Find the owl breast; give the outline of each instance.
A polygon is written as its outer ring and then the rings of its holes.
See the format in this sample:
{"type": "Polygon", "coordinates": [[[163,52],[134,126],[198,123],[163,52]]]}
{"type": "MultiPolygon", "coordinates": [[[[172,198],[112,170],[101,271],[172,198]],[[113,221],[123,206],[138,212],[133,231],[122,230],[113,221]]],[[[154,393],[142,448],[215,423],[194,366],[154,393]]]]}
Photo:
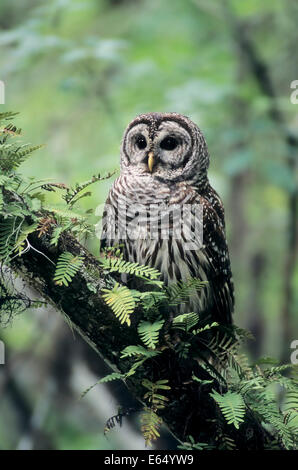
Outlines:
{"type": "Polygon", "coordinates": [[[154,185],[145,177],[139,178],[135,185],[131,184],[132,179],[123,175],[116,180],[111,190],[107,201],[105,217],[110,229],[113,225],[115,229],[114,234],[108,233],[104,228],[103,233],[106,246],[122,245],[125,260],[156,268],[161,274],[161,278],[167,285],[181,281],[186,282],[191,278],[196,278],[202,281],[207,281],[205,287],[198,292],[194,292],[188,302],[184,303],[177,309],[179,313],[194,311],[205,312],[210,304],[210,288],[208,284],[208,272],[211,268],[203,246],[203,208],[196,192],[184,183],[179,183],[172,188],[159,182],[154,185]]]}

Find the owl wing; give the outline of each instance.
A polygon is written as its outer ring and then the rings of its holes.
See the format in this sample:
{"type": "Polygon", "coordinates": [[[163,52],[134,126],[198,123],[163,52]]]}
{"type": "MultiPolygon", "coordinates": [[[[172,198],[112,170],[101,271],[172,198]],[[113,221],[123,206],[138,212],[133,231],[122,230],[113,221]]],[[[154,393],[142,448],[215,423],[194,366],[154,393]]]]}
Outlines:
{"type": "Polygon", "coordinates": [[[101,251],[106,248],[111,246],[109,242],[110,242],[109,238],[109,226],[108,211],[108,207],[111,207],[110,195],[109,194],[106,200],[104,209],[102,217],[101,228],[100,247],[100,251],[101,251]]]}
{"type": "Polygon", "coordinates": [[[212,318],[222,324],[232,324],[232,314],[234,306],[234,290],[228,249],[225,232],[224,213],[223,206],[217,194],[211,189],[205,197],[198,196],[199,203],[203,205],[203,246],[200,250],[204,260],[204,269],[208,283],[208,287],[210,298],[210,314],[212,318]]]}

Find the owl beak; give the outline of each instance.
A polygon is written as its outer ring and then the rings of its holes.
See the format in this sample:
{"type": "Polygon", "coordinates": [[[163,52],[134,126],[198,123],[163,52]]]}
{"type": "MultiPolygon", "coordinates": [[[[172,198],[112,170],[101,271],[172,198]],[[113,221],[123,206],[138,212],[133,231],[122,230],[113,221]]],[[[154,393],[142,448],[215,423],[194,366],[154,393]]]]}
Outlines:
{"type": "Polygon", "coordinates": [[[150,172],[151,174],[153,169],[154,163],[154,154],[151,150],[148,154],[148,168],[150,172]]]}

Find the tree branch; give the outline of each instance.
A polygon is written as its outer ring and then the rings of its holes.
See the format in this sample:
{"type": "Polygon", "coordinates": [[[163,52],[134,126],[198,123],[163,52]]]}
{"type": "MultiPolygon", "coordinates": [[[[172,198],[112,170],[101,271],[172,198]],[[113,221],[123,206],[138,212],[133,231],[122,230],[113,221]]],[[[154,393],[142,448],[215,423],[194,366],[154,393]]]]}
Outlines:
{"type": "MultiPolygon", "coordinates": [[[[133,313],[131,326],[121,325],[103,299],[100,293],[102,288],[112,288],[113,280],[110,275],[104,273],[98,260],[92,255],[70,235],[64,235],[57,248],[49,244],[49,235],[45,235],[40,238],[31,233],[30,242],[38,251],[31,250],[24,255],[14,259],[12,267],[32,286],[39,291],[41,296],[63,313],[76,329],[114,371],[127,372],[129,367],[124,361],[120,360],[121,352],[126,346],[139,343],[136,326],[142,315],[140,308],[133,313]],[[75,255],[84,256],[84,265],[74,278],[68,287],[54,285],[53,281],[54,267],[40,252],[55,262],[61,253],[66,250],[75,255]],[[94,282],[94,273],[98,274],[98,279],[94,282]],[[89,276],[92,270],[93,276],[89,276]]],[[[181,441],[185,441],[187,435],[191,435],[197,441],[209,442],[215,439],[220,418],[214,401],[209,394],[216,385],[202,387],[192,379],[193,373],[200,375],[198,361],[189,358],[185,360],[178,359],[176,352],[170,348],[154,358],[153,366],[144,373],[150,381],[168,378],[171,389],[168,394],[169,404],[160,413],[172,434],[181,441]]],[[[253,414],[248,413],[239,430],[228,429],[239,449],[263,449],[266,436],[263,429],[253,414]]],[[[125,380],[127,386],[137,400],[142,403],[144,391],[137,380],[132,376],[125,380]]]]}

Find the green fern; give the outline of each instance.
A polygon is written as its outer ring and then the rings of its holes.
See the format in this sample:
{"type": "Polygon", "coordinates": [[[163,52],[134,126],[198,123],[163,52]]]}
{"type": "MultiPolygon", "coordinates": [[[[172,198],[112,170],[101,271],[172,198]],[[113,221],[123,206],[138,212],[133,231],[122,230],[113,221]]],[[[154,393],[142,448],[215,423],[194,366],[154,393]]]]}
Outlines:
{"type": "Polygon", "coordinates": [[[214,446],[210,444],[201,442],[195,442],[194,438],[190,435],[188,436],[188,440],[187,442],[183,442],[182,444],[177,446],[178,449],[191,451],[194,450],[213,450],[214,448],[214,446]]]}
{"type": "Polygon", "coordinates": [[[4,200],[2,188],[0,188],[0,212],[2,212],[4,204],[4,200]]]}
{"type": "Polygon", "coordinates": [[[15,243],[14,247],[14,251],[18,251],[20,256],[21,255],[24,248],[24,244],[29,235],[30,234],[36,231],[38,227],[38,223],[37,222],[30,225],[29,225],[25,222],[22,226],[20,233],[15,243]]]}
{"type": "Polygon", "coordinates": [[[110,306],[113,311],[115,315],[119,320],[121,324],[126,323],[129,327],[131,323],[130,317],[133,312],[135,308],[135,302],[134,298],[129,289],[125,286],[119,286],[117,282],[112,290],[106,289],[101,289],[104,293],[102,297],[108,306],[110,306]]]}
{"type": "Polygon", "coordinates": [[[86,216],[76,211],[77,212],[75,212],[71,210],[66,206],[62,204],[60,205],[51,205],[45,204],[44,206],[43,204],[43,209],[54,214],[62,219],[72,219],[85,220],[86,216]]]}
{"type": "Polygon", "coordinates": [[[160,433],[159,430],[162,423],[162,419],[157,415],[155,411],[151,408],[146,407],[142,413],[140,418],[141,422],[141,430],[144,437],[146,446],[152,446],[152,441],[154,441],[160,437],[160,433]]]}
{"type": "MultiPolygon", "coordinates": [[[[238,353],[240,342],[241,341],[234,337],[233,330],[226,329],[226,331],[223,335],[221,332],[216,333],[207,343],[203,338],[201,341],[209,355],[211,356],[213,362],[223,375],[227,375],[228,371],[228,366],[232,367],[238,373],[239,377],[245,376],[245,371],[242,370],[241,365],[238,361],[238,353]]],[[[215,321],[214,323],[205,327],[208,329],[212,327],[217,326],[215,321]]],[[[198,334],[205,329],[201,329],[203,330],[198,330],[197,334],[198,334]]]]}
{"type": "Polygon", "coordinates": [[[130,346],[126,346],[121,353],[121,358],[123,358],[135,356],[143,356],[147,358],[151,358],[156,356],[161,353],[158,351],[152,351],[147,349],[142,346],[136,346],[132,345],[130,346]]]}
{"type": "Polygon", "coordinates": [[[168,401],[168,398],[161,394],[159,390],[170,390],[171,387],[168,384],[168,379],[162,379],[155,382],[152,382],[147,379],[142,380],[142,385],[148,390],[144,396],[144,398],[150,405],[155,411],[159,409],[163,409],[168,401]]]}
{"type": "Polygon", "coordinates": [[[159,339],[159,333],[164,323],[164,320],[158,320],[153,323],[152,323],[148,321],[141,321],[139,325],[138,326],[138,332],[141,339],[146,346],[155,349],[159,339]]]}
{"type": "Polygon", "coordinates": [[[249,404],[255,413],[258,413],[263,422],[270,426],[273,430],[273,432],[276,436],[283,444],[286,449],[293,450],[297,447],[297,425],[296,429],[292,427],[291,420],[289,421],[288,413],[282,413],[278,407],[276,402],[271,395],[269,400],[265,391],[262,392],[258,391],[258,396],[254,398],[253,402],[249,404]]]}
{"type": "Polygon", "coordinates": [[[108,419],[104,427],[104,435],[105,435],[118,425],[120,427],[121,427],[123,419],[123,417],[125,417],[137,411],[135,408],[125,408],[119,407],[118,409],[118,413],[108,419]]]}
{"type": "Polygon", "coordinates": [[[147,379],[142,380],[142,384],[147,390],[144,396],[144,401],[145,399],[148,403],[150,405],[145,407],[141,416],[141,430],[143,434],[145,440],[145,444],[151,446],[153,441],[157,439],[160,436],[159,429],[162,423],[162,419],[157,415],[156,411],[165,408],[166,405],[169,399],[160,393],[160,390],[170,390],[167,379],[163,379],[153,383],[147,379]]]}
{"type": "Polygon", "coordinates": [[[153,268],[135,263],[129,262],[122,259],[117,258],[113,257],[106,257],[99,260],[103,266],[103,268],[110,272],[114,272],[123,273],[134,275],[138,277],[148,278],[153,280],[160,277],[160,272],[153,268]]]}
{"type": "Polygon", "coordinates": [[[21,231],[21,229],[24,221],[25,220],[17,216],[15,218],[11,217],[1,221],[0,224],[0,261],[4,261],[7,263],[11,259],[15,247],[16,241],[21,231]]]}
{"type": "Polygon", "coordinates": [[[111,173],[109,173],[105,176],[101,177],[100,174],[96,175],[95,175],[90,179],[85,182],[81,183],[76,183],[75,187],[70,189],[66,187],[66,194],[62,196],[64,200],[65,198],[66,203],[72,206],[80,199],[83,197],[86,197],[87,194],[90,195],[91,193],[86,193],[79,195],[79,193],[88,187],[96,182],[108,179],[112,177],[115,173],[115,171],[111,173]]]}
{"type": "Polygon", "coordinates": [[[73,278],[80,269],[83,264],[83,256],[75,256],[69,252],[63,252],[59,257],[56,266],[54,277],[54,281],[56,285],[63,286],[61,285],[68,286],[73,278]]]}
{"type": "Polygon", "coordinates": [[[239,426],[244,420],[244,418],[246,407],[245,403],[241,394],[229,391],[221,396],[217,391],[213,391],[210,395],[216,402],[220,408],[228,424],[233,424],[237,430],[239,426]]]}
{"type": "Polygon", "coordinates": [[[0,223],[0,259],[3,260],[7,259],[7,258],[12,251],[14,246],[14,241],[12,237],[14,230],[14,220],[11,218],[0,223]]]}
{"type": "Polygon", "coordinates": [[[166,290],[168,295],[169,300],[169,304],[173,306],[179,305],[182,303],[188,302],[190,297],[203,288],[206,287],[207,281],[202,281],[196,278],[190,278],[184,282],[180,281],[175,284],[168,286],[166,290]]]}
{"type": "Polygon", "coordinates": [[[195,335],[199,335],[201,333],[216,327],[219,326],[219,323],[215,322],[210,323],[212,324],[208,324],[203,327],[193,331],[192,333],[195,335]]]}
{"type": "Polygon", "coordinates": [[[219,443],[218,449],[221,450],[227,450],[229,451],[236,450],[236,444],[233,438],[226,434],[221,430],[218,431],[217,440],[219,443]]]}
{"type": "Polygon", "coordinates": [[[192,377],[192,379],[196,382],[200,383],[200,385],[205,386],[203,385],[208,385],[214,382],[214,380],[213,379],[209,380],[205,379],[205,380],[198,378],[193,372],[192,377]]]}
{"type": "Polygon", "coordinates": [[[6,112],[1,112],[0,115],[0,122],[6,120],[10,120],[19,114],[18,112],[12,112],[8,111],[6,112]]]}
{"type": "Polygon", "coordinates": [[[177,316],[173,319],[172,325],[174,328],[184,330],[182,331],[188,332],[193,328],[196,326],[199,321],[199,315],[194,312],[190,312],[192,313],[187,313],[181,314],[177,316]]]}
{"type": "Polygon", "coordinates": [[[0,146],[0,170],[4,173],[8,173],[17,168],[35,151],[43,147],[42,145],[31,146],[27,144],[20,145],[19,143],[16,142],[12,143],[5,143],[0,146]]]}
{"type": "Polygon", "coordinates": [[[106,383],[116,380],[123,379],[124,377],[124,375],[116,372],[112,372],[114,373],[109,374],[102,378],[91,386],[86,389],[81,395],[81,398],[85,397],[86,394],[90,392],[93,388],[99,384],[106,383]]]}

